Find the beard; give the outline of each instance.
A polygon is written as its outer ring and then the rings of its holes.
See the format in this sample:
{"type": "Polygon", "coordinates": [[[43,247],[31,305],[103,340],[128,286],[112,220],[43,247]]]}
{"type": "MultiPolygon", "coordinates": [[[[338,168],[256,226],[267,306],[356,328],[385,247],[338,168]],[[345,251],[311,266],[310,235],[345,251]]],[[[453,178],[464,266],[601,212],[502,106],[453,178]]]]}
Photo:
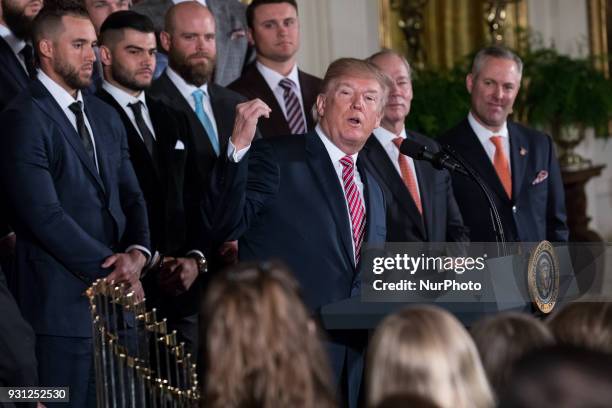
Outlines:
{"type": "Polygon", "coordinates": [[[215,57],[204,53],[198,53],[186,56],[175,49],[171,49],[168,55],[169,66],[173,69],[188,83],[199,87],[206,83],[210,82],[215,65],[215,57]],[[190,58],[200,58],[205,57],[206,58],[204,62],[194,63],[190,62],[190,58]]]}
{"type": "Polygon", "coordinates": [[[122,67],[115,64],[111,65],[111,73],[114,80],[124,87],[136,91],[141,91],[146,89],[150,87],[152,81],[152,77],[149,81],[140,81],[136,79],[134,75],[130,75],[130,73],[122,67]]]}
{"type": "Polygon", "coordinates": [[[67,63],[61,61],[61,59],[57,59],[53,61],[53,69],[65,82],[69,86],[73,89],[83,89],[88,87],[91,83],[91,74],[86,78],[82,78],[80,75],[79,69],[67,63]]]}
{"type": "Polygon", "coordinates": [[[23,9],[16,8],[11,2],[4,0],[6,1],[2,1],[2,11],[4,20],[7,26],[16,37],[22,40],[26,40],[29,39],[31,32],[32,22],[35,16],[26,16],[23,9]]]}

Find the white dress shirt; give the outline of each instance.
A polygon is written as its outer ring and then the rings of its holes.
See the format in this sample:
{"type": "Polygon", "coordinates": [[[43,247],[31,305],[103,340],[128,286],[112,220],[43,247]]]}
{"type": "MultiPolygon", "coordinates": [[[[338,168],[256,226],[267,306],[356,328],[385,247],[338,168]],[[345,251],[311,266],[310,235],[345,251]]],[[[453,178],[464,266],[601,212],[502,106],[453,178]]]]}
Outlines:
{"type": "Polygon", "coordinates": [[[9,28],[1,24],[0,25],[0,36],[4,39],[11,49],[20,63],[27,75],[27,69],[24,57],[20,53],[26,44],[26,42],[18,38],[11,32],[9,28]]]}
{"type": "MultiPolygon", "coordinates": [[[[386,152],[398,174],[402,177],[401,171],[399,165],[399,159],[400,151],[393,141],[397,137],[401,137],[406,140],[407,135],[404,127],[398,136],[383,127],[379,127],[373,130],[373,134],[380,143],[386,152]]],[[[419,197],[421,196],[420,191],[418,178],[413,160],[410,156],[405,156],[409,167],[416,181],[416,186],[419,197]]]]}
{"type": "Polygon", "coordinates": [[[199,87],[189,84],[177,73],[171,68],[167,66],[166,72],[169,78],[189,104],[189,105],[195,113],[195,101],[192,95],[193,92],[199,89],[203,91],[205,95],[203,99],[203,108],[211,122],[215,132],[218,138],[218,130],[210,99],[210,95],[208,91],[208,87],[206,83],[199,87]]]}
{"type": "Polygon", "coordinates": [[[504,153],[508,162],[508,167],[511,175],[510,145],[509,140],[509,135],[506,121],[498,132],[494,132],[486,128],[476,120],[471,111],[468,116],[468,120],[470,125],[486,152],[492,164],[496,148],[492,141],[489,138],[493,136],[501,136],[504,153]]]}
{"type": "MultiPolygon", "coordinates": [[[[259,61],[256,61],[256,67],[266,82],[268,86],[272,91],[282,111],[285,118],[287,118],[287,113],[284,96],[284,89],[279,84],[281,80],[285,78],[284,76],[260,63],[259,61]]],[[[304,109],[299,79],[297,64],[295,64],[287,77],[285,77],[293,81],[296,87],[293,91],[297,91],[297,98],[300,104],[304,124],[307,124],[304,109]]]]}
{"type": "Polygon", "coordinates": [[[102,85],[103,89],[107,91],[117,102],[122,108],[128,117],[141,138],[144,141],[143,137],[137,124],[134,112],[128,105],[135,103],[142,102],[142,113],[145,124],[155,139],[156,138],[148,108],[146,104],[145,92],[141,91],[137,97],[133,96],[113,85],[105,80],[102,85]]]}

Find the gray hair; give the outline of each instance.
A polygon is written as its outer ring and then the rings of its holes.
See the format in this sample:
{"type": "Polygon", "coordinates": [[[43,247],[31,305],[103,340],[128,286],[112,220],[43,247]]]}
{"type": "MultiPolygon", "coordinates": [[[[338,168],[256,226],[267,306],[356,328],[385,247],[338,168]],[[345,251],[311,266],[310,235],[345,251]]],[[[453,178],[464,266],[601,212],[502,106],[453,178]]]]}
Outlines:
{"type": "Polygon", "coordinates": [[[523,62],[519,56],[509,49],[501,46],[494,45],[482,49],[477,53],[474,59],[472,66],[471,72],[473,76],[477,76],[482,68],[486,59],[489,58],[497,58],[511,60],[515,62],[519,75],[522,75],[523,66],[523,62]]]}
{"type": "Polygon", "coordinates": [[[412,70],[410,65],[408,61],[405,56],[394,50],[385,48],[373,54],[365,60],[377,66],[376,61],[379,58],[389,56],[394,56],[400,59],[404,64],[407,70],[409,79],[412,80],[412,70]]]}

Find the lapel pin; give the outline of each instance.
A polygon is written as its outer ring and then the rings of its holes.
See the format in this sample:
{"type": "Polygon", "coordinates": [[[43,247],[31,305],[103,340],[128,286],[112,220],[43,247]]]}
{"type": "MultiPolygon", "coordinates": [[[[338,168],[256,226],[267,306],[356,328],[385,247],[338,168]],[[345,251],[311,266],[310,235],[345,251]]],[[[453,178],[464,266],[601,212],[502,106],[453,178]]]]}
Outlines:
{"type": "Polygon", "coordinates": [[[521,156],[525,156],[528,152],[524,147],[521,147],[519,151],[519,153],[521,156]]]}

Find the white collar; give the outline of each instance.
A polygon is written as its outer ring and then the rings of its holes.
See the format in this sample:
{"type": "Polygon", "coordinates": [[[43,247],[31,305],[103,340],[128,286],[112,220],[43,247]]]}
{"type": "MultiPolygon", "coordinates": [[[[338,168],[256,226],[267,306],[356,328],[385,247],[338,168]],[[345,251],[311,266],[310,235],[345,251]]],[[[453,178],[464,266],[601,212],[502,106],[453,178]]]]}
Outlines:
{"type": "Polygon", "coordinates": [[[478,122],[474,116],[470,110],[468,117],[468,121],[474,132],[480,141],[484,145],[490,143],[490,136],[500,136],[503,138],[508,138],[507,122],[504,122],[502,126],[498,132],[494,132],[488,129],[478,122]]]}
{"type": "Polygon", "coordinates": [[[146,109],[146,103],[145,92],[141,91],[139,95],[135,97],[105,80],[104,80],[102,85],[103,89],[107,91],[123,108],[127,108],[129,104],[131,104],[140,101],[146,109]]]}
{"type": "Polygon", "coordinates": [[[210,95],[208,94],[207,85],[209,84],[205,83],[199,87],[187,83],[178,73],[168,66],[166,69],[166,73],[170,79],[178,89],[181,94],[188,100],[192,97],[192,93],[198,89],[203,91],[206,95],[210,95]]]}
{"type": "MultiPolygon", "coordinates": [[[[315,130],[322,141],[333,163],[338,163],[343,157],[347,155],[347,154],[340,150],[328,137],[321,128],[319,124],[316,124],[315,130]]],[[[353,158],[353,162],[355,165],[358,157],[358,153],[356,153],[350,156],[353,158]]]]}
{"type": "Polygon", "coordinates": [[[39,69],[37,79],[43,84],[63,110],[67,108],[76,101],[80,101],[84,109],[83,95],[81,91],[77,89],[77,94],[76,99],[69,93],[57,83],[47,75],[44,71],[39,69]]]}
{"type": "Polygon", "coordinates": [[[297,64],[295,64],[289,73],[286,77],[266,66],[260,62],[256,60],[256,66],[259,71],[266,81],[271,90],[275,90],[279,85],[280,81],[285,78],[291,79],[299,90],[299,80],[297,64]]]}
{"type": "Polygon", "coordinates": [[[399,135],[397,135],[381,126],[374,129],[373,132],[374,135],[383,147],[394,142],[392,141],[397,137],[402,137],[404,140],[407,136],[404,126],[401,131],[399,135]]]}
{"type": "Polygon", "coordinates": [[[17,38],[9,28],[2,24],[0,24],[0,35],[7,43],[12,50],[14,54],[19,55],[26,43],[24,40],[17,38]]]}

